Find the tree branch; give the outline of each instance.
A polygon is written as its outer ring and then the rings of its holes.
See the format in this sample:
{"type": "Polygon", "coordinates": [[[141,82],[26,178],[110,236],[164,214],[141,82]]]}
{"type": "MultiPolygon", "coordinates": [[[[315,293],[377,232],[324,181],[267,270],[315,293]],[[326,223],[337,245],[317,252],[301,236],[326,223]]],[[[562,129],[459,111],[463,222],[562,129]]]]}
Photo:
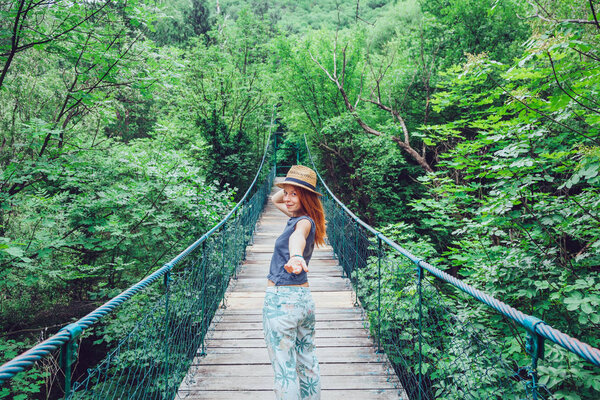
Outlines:
{"type": "MultiPolygon", "coordinates": [[[[404,135],[404,140],[397,137],[392,137],[393,141],[404,150],[421,166],[428,172],[433,172],[433,170],[426,160],[424,156],[420,155],[410,144],[410,139],[408,130],[404,120],[399,113],[390,107],[385,105],[378,99],[378,101],[370,100],[366,100],[372,103],[391,114],[401,125],[404,135]]],[[[361,119],[356,110],[356,106],[352,105],[342,83],[337,78],[335,68],[333,75],[317,60],[309,50],[310,57],[336,86],[344,101],[346,108],[365,132],[379,137],[383,133],[371,127],[361,119]]],[[[334,53],[333,55],[335,67],[335,55],[336,43],[334,43],[334,53]]],[[[385,71],[379,75],[379,81],[383,78],[385,71]]],[[[345,67],[346,60],[344,56],[343,72],[345,67]]],[[[389,66],[385,68],[386,72],[389,66]]],[[[337,35],[335,41],[337,43],[337,35]]]]}
{"type": "Polygon", "coordinates": [[[523,100],[515,96],[507,89],[492,78],[490,78],[495,85],[501,89],[510,97],[520,103],[526,108],[531,111],[535,112],[554,123],[589,140],[598,145],[600,145],[600,141],[587,135],[584,133],[566,125],[559,121],[558,121],[547,114],[526,104],[523,100]]]}
{"type": "Polygon", "coordinates": [[[570,98],[578,104],[584,108],[595,113],[599,113],[600,111],[596,109],[587,106],[583,104],[577,99],[569,93],[567,91],[561,84],[558,78],[554,63],[554,62],[550,53],[550,51],[546,51],[546,53],[549,59],[553,73],[555,82],[556,82],[559,89],[563,92],[570,98]]]}
{"type": "Polygon", "coordinates": [[[22,22],[26,17],[27,11],[23,12],[24,0],[21,0],[19,4],[19,8],[16,15],[11,40],[11,49],[9,53],[1,54],[1,57],[8,56],[1,73],[0,74],[0,89],[2,85],[15,54],[16,54],[19,41],[19,37],[18,33],[22,27],[22,22]]]}
{"type": "MultiPolygon", "coordinates": [[[[113,0],[107,0],[102,6],[95,11],[88,15],[83,19],[74,25],[57,34],[50,33],[46,39],[40,40],[33,42],[27,44],[16,48],[16,52],[20,52],[28,49],[35,46],[48,43],[57,39],[73,31],[80,26],[92,18],[105,8],[113,0]]],[[[5,54],[0,54],[0,56],[5,56],[10,53],[3,53],[5,54]]]]}
{"type": "Polygon", "coordinates": [[[596,18],[595,11],[593,7],[592,0],[589,0],[592,10],[594,17],[594,21],[592,21],[581,19],[561,19],[551,18],[551,14],[541,6],[537,0],[535,0],[535,5],[529,0],[526,2],[535,9],[536,9],[534,14],[525,17],[526,19],[537,18],[542,20],[546,22],[555,23],[568,23],[585,24],[589,24],[596,25],[600,30],[600,25],[598,25],[598,21],[596,18]],[[546,13],[547,17],[542,16],[537,9],[539,7],[546,13]]]}
{"type": "Polygon", "coordinates": [[[593,1],[594,0],[589,0],[589,2],[593,17],[597,28],[600,29],[600,25],[598,21],[596,13],[594,8],[593,1]]]}
{"type": "Polygon", "coordinates": [[[318,146],[323,148],[327,150],[336,155],[340,159],[348,166],[350,166],[350,164],[346,158],[338,151],[340,150],[336,150],[324,143],[319,143],[318,146]]]}

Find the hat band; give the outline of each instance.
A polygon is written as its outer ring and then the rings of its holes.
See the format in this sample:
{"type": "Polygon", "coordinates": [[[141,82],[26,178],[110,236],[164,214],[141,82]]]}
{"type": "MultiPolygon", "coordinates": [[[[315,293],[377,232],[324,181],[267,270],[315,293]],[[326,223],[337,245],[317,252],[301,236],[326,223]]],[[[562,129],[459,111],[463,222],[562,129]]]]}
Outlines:
{"type": "Polygon", "coordinates": [[[307,182],[302,180],[290,177],[286,177],[284,182],[290,181],[293,182],[301,184],[313,190],[316,190],[315,186],[314,186],[307,182]]]}

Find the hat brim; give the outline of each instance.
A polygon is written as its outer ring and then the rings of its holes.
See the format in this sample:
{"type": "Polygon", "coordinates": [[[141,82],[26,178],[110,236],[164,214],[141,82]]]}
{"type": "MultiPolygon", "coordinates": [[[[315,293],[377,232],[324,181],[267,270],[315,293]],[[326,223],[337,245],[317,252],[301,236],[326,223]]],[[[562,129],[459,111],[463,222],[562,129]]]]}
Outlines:
{"type": "Polygon", "coordinates": [[[303,189],[309,191],[318,195],[318,196],[322,196],[322,194],[306,186],[299,183],[287,181],[286,181],[279,183],[275,183],[276,186],[283,189],[285,185],[290,185],[302,188],[303,189]]]}

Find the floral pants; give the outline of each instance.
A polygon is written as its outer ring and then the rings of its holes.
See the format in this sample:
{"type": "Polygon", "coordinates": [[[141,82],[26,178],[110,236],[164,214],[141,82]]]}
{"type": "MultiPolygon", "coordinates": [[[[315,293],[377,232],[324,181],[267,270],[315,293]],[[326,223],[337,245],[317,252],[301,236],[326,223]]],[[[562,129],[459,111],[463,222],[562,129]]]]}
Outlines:
{"type": "Polygon", "coordinates": [[[275,392],[277,400],[320,399],[320,383],[319,366],[315,353],[314,339],[315,331],[315,308],[311,293],[307,287],[289,286],[275,286],[267,288],[263,310],[263,331],[269,355],[275,376],[275,392]]]}

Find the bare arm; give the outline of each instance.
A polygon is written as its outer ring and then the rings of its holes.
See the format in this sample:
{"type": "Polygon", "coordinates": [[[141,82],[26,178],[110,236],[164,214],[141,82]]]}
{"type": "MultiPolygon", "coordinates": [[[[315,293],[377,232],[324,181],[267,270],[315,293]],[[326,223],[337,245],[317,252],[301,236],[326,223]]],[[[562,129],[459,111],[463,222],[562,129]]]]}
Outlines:
{"type": "Polygon", "coordinates": [[[271,195],[271,200],[278,209],[285,214],[290,217],[292,217],[292,215],[287,209],[284,202],[284,190],[282,189],[272,196],[271,195]]]}
{"type": "Polygon", "coordinates": [[[284,267],[288,272],[298,274],[303,270],[308,272],[308,268],[304,259],[302,256],[306,245],[306,239],[309,235],[312,227],[310,221],[306,219],[302,219],[296,223],[295,230],[290,236],[288,245],[289,247],[290,258],[284,267]],[[298,256],[300,257],[293,257],[298,256]]]}

